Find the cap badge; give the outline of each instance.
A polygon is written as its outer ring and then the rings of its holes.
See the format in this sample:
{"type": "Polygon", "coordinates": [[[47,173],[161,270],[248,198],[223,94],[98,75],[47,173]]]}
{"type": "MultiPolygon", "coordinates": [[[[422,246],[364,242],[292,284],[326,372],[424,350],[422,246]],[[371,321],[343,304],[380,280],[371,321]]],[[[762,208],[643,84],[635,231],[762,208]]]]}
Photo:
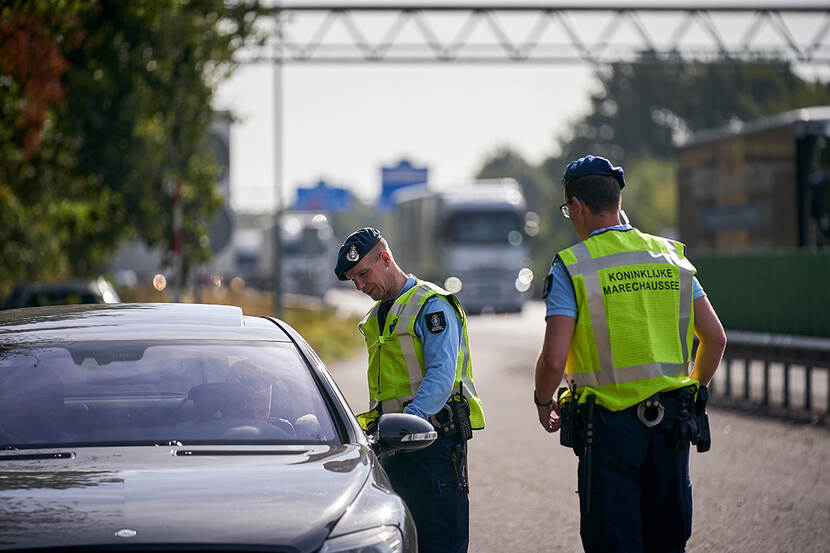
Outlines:
{"type": "Polygon", "coordinates": [[[356,247],[353,243],[350,248],[346,255],[346,259],[351,262],[357,262],[360,257],[356,249],[356,247]]]}

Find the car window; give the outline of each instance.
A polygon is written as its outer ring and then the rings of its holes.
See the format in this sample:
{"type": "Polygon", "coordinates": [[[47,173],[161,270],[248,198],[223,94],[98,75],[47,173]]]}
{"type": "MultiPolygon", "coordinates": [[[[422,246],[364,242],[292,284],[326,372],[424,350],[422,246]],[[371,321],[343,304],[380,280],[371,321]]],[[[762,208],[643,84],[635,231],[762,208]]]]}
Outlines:
{"type": "Polygon", "coordinates": [[[203,442],[336,443],[338,439],[331,415],[311,373],[292,345],[269,342],[249,343],[108,341],[48,345],[3,347],[0,351],[0,447],[6,445],[135,443],[179,441],[185,444],[203,442]]]}

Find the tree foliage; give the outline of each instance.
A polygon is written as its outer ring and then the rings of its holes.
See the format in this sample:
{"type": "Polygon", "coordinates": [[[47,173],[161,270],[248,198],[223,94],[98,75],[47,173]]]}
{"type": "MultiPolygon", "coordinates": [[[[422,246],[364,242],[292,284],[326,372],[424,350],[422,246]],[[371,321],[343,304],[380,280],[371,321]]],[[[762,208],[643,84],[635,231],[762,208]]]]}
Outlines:
{"type": "Polygon", "coordinates": [[[786,63],[743,63],[683,64],[678,62],[646,60],[639,64],[613,64],[597,71],[596,76],[600,84],[599,91],[591,95],[591,112],[575,123],[570,133],[560,139],[561,154],[557,159],[572,159],[587,151],[606,156],[620,165],[642,154],[664,159],[673,157],[675,145],[693,131],[721,126],[736,120],[745,121],[798,108],[827,103],[830,98],[830,83],[803,81],[786,63]]]}
{"type": "Polygon", "coordinates": [[[597,91],[590,96],[591,111],[573,123],[569,132],[559,138],[559,149],[538,166],[530,165],[513,151],[498,152],[485,162],[480,175],[517,178],[542,220],[541,231],[534,249],[534,271],[538,276],[558,250],[578,239],[557,210],[562,198],[561,175],[568,162],[588,154],[601,155],[624,167],[628,185],[623,192],[624,207],[634,224],[648,232],[669,234],[676,225],[677,213],[674,156],[676,143],[695,131],[725,125],[736,120],[745,121],[794,109],[830,103],[830,83],[804,81],[785,63],[742,63],[685,64],[675,60],[656,60],[645,56],[641,63],[608,65],[596,71],[597,91]]]}
{"type": "Polygon", "coordinates": [[[561,204],[561,185],[540,167],[530,164],[518,153],[508,148],[502,148],[494,154],[477,176],[482,179],[510,177],[516,179],[523,191],[530,210],[540,215],[538,235],[530,239],[530,249],[534,275],[543,276],[547,273],[554,253],[579,239],[570,225],[561,215],[557,217],[559,204],[561,204]]]}
{"type": "Polygon", "coordinates": [[[644,232],[666,236],[676,235],[677,213],[677,196],[676,165],[673,160],[664,160],[649,156],[642,156],[629,160],[625,167],[626,181],[634,184],[623,189],[623,208],[632,224],[644,232]]]}
{"type": "Polygon", "coordinates": [[[221,203],[214,182],[218,170],[204,144],[214,117],[211,106],[213,87],[233,69],[233,53],[247,41],[256,39],[255,23],[259,8],[255,4],[226,9],[223,0],[133,0],[127,3],[110,0],[19,0],[0,7],[0,260],[0,293],[16,280],[89,275],[99,271],[116,247],[126,238],[138,238],[150,245],[169,250],[172,221],[170,183],[180,184],[183,210],[182,245],[186,266],[206,259],[206,220],[221,203]]]}

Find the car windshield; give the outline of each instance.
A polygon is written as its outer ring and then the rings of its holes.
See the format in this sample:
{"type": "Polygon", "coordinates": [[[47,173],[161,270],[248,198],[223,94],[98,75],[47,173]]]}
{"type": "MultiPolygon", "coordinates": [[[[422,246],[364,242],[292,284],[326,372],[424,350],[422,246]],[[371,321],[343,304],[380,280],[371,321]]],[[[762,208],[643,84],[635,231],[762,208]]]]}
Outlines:
{"type": "Polygon", "coordinates": [[[293,345],[272,342],[238,343],[112,341],[102,342],[0,346],[0,448],[71,444],[84,445],[147,443],[337,443],[337,436],[330,412],[312,375],[293,345]]]}

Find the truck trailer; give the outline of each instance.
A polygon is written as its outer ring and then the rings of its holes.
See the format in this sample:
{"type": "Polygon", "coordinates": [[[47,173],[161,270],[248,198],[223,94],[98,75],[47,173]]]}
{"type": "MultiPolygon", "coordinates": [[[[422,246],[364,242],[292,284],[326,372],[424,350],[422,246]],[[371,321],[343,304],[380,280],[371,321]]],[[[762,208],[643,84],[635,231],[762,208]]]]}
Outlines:
{"type": "Polygon", "coordinates": [[[830,268],[830,107],[815,107],[787,112],[779,115],[697,133],[677,150],[679,222],[680,239],[687,244],[690,259],[697,269],[697,276],[726,329],[762,333],[830,337],[830,289],[825,285],[830,268]]]}
{"type": "Polygon", "coordinates": [[[732,252],[789,248],[820,247],[830,245],[830,105],[791,111],[774,116],[698,132],[677,149],[679,224],[680,238],[692,250],[732,252]]]}
{"type": "Polygon", "coordinates": [[[530,257],[524,228],[528,211],[525,199],[518,184],[512,179],[476,181],[436,191],[425,186],[406,188],[395,194],[393,220],[390,226],[394,237],[393,250],[399,265],[405,270],[442,286],[457,296],[468,313],[496,313],[521,311],[533,276],[530,268],[530,257]]]}

